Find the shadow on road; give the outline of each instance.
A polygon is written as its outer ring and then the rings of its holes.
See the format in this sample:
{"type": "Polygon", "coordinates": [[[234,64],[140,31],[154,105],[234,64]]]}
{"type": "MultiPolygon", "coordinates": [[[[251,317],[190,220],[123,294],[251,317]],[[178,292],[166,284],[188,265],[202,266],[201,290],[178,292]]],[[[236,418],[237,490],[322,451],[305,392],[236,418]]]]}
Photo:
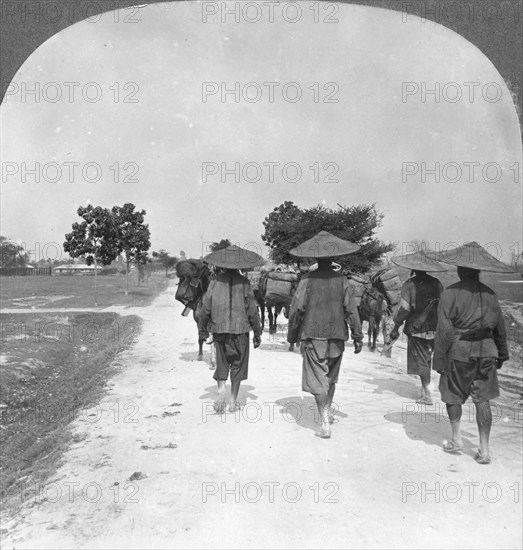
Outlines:
{"type": "MultiPolygon", "coordinates": [[[[281,413],[284,419],[301,427],[317,431],[319,427],[319,415],[314,397],[310,396],[304,397],[296,396],[278,399],[275,403],[282,408],[281,413]]],[[[340,411],[338,407],[334,401],[333,406],[335,413],[335,417],[347,418],[347,414],[340,411]]]]}
{"type": "Polygon", "coordinates": [[[420,388],[416,384],[391,378],[383,379],[370,378],[365,380],[366,383],[377,386],[373,392],[374,393],[381,394],[387,391],[394,393],[402,398],[415,400],[420,397],[420,388]]]}
{"type": "Polygon", "coordinates": [[[211,366],[211,353],[212,352],[208,351],[208,346],[204,348],[203,355],[203,360],[201,361],[197,360],[198,355],[198,351],[180,353],[179,358],[184,361],[189,362],[195,362],[204,365],[211,366]]]}
{"type": "MultiPolygon", "coordinates": [[[[451,436],[451,429],[448,421],[441,412],[426,412],[426,408],[434,410],[434,407],[427,407],[414,403],[409,403],[409,408],[401,412],[391,413],[384,415],[385,420],[402,425],[407,436],[412,440],[419,440],[424,442],[428,445],[432,445],[442,448],[444,441],[448,441],[451,436]]],[[[474,435],[462,429],[463,441],[463,454],[474,456],[477,449],[468,438],[474,435]]]]}
{"type": "Polygon", "coordinates": [[[294,352],[289,352],[289,343],[286,342],[270,341],[271,340],[265,341],[262,340],[259,350],[292,353],[296,352],[297,355],[299,355],[299,346],[295,346],[294,352]]]}
{"type": "MultiPolygon", "coordinates": [[[[238,398],[239,402],[244,406],[248,398],[250,401],[257,400],[258,396],[250,391],[255,389],[255,387],[250,385],[245,385],[241,384],[238,398]]],[[[204,389],[206,393],[200,396],[199,399],[206,401],[212,400],[213,402],[217,396],[217,386],[210,386],[204,389]]],[[[226,386],[227,396],[227,400],[230,396],[230,382],[226,386]]]]}

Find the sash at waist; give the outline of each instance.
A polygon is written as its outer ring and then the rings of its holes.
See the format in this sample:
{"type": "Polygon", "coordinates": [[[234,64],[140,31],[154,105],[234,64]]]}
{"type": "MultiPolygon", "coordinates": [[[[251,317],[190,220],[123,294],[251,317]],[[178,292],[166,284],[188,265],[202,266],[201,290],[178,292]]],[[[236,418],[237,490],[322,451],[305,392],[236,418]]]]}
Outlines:
{"type": "Polygon", "coordinates": [[[484,339],[493,338],[493,333],[492,329],[486,329],[470,331],[468,330],[463,332],[462,333],[460,329],[456,329],[460,337],[460,341],[479,341],[484,339]]]}

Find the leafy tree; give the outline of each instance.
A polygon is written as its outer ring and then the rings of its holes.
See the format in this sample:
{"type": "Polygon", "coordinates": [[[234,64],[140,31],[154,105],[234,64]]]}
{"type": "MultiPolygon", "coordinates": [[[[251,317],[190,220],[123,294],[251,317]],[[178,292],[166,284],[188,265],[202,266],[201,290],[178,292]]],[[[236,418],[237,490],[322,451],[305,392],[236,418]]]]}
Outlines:
{"type": "Polygon", "coordinates": [[[24,248],[21,246],[12,242],[6,236],[0,236],[0,267],[22,267],[26,265],[29,260],[28,254],[24,252],[24,248]]]}
{"type": "Polygon", "coordinates": [[[307,238],[302,238],[303,228],[300,221],[303,211],[299,208],[291,201],[287,201],[274,208],[272,212],[266,217],[263,223],[265,231],[261,238],[271,250],[270,257],[273,262],[290,264],[296,262],[296,258],[287,253],[287,252],[301,243],[307,238]]]}
{"type": "Polygon", "coordinates": [[[145,210],[135,211],[135,205],[131,203],[126,203],[122,207],[114,206],[111,211],[114,218],[114,222],[117,229],[120,251],[124,251],[126,264],[126,289],[125,294],[128,295],[128,280],[131,262],[145,264],[147,260],[147,252],[151,246],[150,239],[150,231],[148,225],[144,224],[145,210]]]}
{"type": "Polygon", "coordinates": [[[83,257],[87,265],[95,265],[95,301],[97,305],[97,277],[98,265],[108,265],[117,258],[121,250],[118,231],[114,221],[114,217],[109,209],[98,206],[94,207],[90,204],[85,207],[78,207],[77,214],[84,220],[80,223],[76,222],[72,224],[72,232],[65,235],[64,249],[72,258],[83,257]]]}
{"type": "Polygon", "coordinates": [[[370,205],[362,205],[346,207],[338,204],[339,209],[333,210],[322,205],[306,209],[301,209],[289,200],[274,208],[274,209],[265,219],[263,223],[265,231],[261,238],[271,250],[270,256],[273,262],[290,264],[298,261],[295,257],[289,254],[289,251],[323,230],[327,231],[338,237],[358,244],[361,248],[358,252],[335,259],[344,269],[356,273],[363,273],[378,265],[383,254],[393,250],[394,246],[390,243],[386,244],[374,237],[377,229],[382,224],[383,214],[377,211],[374,204],[370,205]]]}
{"type": "Polygon", "coordinates": [[[231,243],[229,239],[222,239],[218,242],[214,242],[210,245],[210,249],[211,253],[216,252],[214,251],[220,250],[226,248],[231,245],[231,243]]]}
{"type": "Polygon", "coordinates": [[[169,269],[173,268],[178,262],[178,258],[171,256],[168,252],[161,248],[158,252],[154,251],[152,253],[153,258],[164,267],[165,271],[165,276],[167,277],[169,269]]]}

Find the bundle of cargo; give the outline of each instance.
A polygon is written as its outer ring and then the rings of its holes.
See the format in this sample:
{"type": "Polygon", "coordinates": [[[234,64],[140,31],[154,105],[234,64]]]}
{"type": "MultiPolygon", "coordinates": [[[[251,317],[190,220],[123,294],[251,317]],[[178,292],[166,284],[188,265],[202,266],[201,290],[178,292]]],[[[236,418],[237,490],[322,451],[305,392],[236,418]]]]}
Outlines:
{"type": "Polygon", "coordinates": [[[298,281],[298,274],[290,272],[271,271],[266,275],[265,288],[265,299],[270,302],[271,301],[276,302],[287,301],[290,303],[296,284],[298,281]]]}
{"type": "Polygon", "coordinates": [[[276,269],[276,265],[271,263],[268,263],[260,267],[260,272],[262,272],[262,273],[274,271],[276,269]]]}
{"type": "Polygon", "coordinates": [[[275,271],[280,272],[291,273],[295,273],[298,271],[292,266],[291,266],[283,264],[278,264],[275,269],[275,271]]]}
{"type": "Polygon", "coordinates": [[[402,283],[397,270],[394,268],[386,268],[378,271],[370,276],[370,280],[373,286],[385,295],[389,304],[394,307],[401,301],[401,293],[402,283]]]}
{"type": "Polygon", "coordinates": [[[200,260],[192,259],[179,261],[176,265],[176,271],[179,281],[175,295],[175,299],[180,302],[186,307],[182,313],[183,316],[187,316],[191,310],[195,310],[201,297],[206,291],[209,284],[210,274],[208,266],[200,260]]]}
{"type": "Polygon", "coordinates": [[[361,300],[366,287],[370,285],[370,281],[367,279],[359,275],[354,274],[350,273],[346,273],[346,276],[352,289],[355,300],[358,307],[360,306],[361,300]]]}
{"type": "Polygon", "coordinates": [[[177,276],[181,279],[185,277],[192,278],[197,277],[198,273],[199,273],[203,266],[203,262],[201,260],[191,259],[183,260],[178,262],[175,267],[177,276]]]}

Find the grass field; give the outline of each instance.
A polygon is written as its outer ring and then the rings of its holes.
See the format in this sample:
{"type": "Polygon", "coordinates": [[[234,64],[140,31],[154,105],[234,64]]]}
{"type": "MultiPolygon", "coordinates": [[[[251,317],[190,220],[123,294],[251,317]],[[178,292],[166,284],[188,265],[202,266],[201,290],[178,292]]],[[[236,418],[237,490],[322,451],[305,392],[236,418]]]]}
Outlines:
{"type": "Polygon", "coordinates": [[[66,427],[78,414],[99,400],[107,380],[115,373],[115,367],[111,365],[118,352],[132,344],[139,334],[141,319],[135,316],[121,317],[113,313],[76,313],[72,315],[26,313],[1,316],[3,339],[0,374],[0,426],[2,443],[0,451],[0,489],[5,496],[30,476],[32,481],[41,481],[54,471],[59,453],[70,440],[70,434],[66,427]]]}
{"type": "MultiPolygon", "coordinates": [[[[72,437],[68,425],[81,414],[85,415],[88,408],[97,404],[103,394],[106,383],[117,370],[117,353],[129,346],[139,337],[141,318],[136,316],[120,316],[115,313],[86,311],[80,309],[94,307],[93,286],[95,277],[83,276],[23,276],[19,277],[1,277],[1,308],[18,308],[25,311],[18,313],[1,313],[2,351],[0,358],[0,501],[5,504],[20,504],[19,496],[22,486],[45,481],[57,468],[62,451],[66,448],[72,437]],[[59,308],[72,308],[80,310],[73,313],[60,313],[59,308]],[[37,308],[57,308],[56,313],[39,312],[37,308]]],[[[98,308],[115,305],[140,307],[149,304],[170,282],[164,276],[154,274],[146,287],[130,286],[129,295],[125,297],[125,278],[120,276],[99,276],[98,308]]]]}
{"type": "Polygon", "coordinates": [[[134,276],[129,282],[129,294],[125,296],[125,277],[120,275],[98,275],[97,299],[95,303],[94,286],[94,276],[83,276],[79,275],[67,276],[32,276],[2,277],[0,283],[0,303],[2,308],[68,308],[97,307],[107,307],[112,305],[123,306],[143,306],[149,304],[156,295],[167,287],[170,280],[160,274],[153,274],[149,280],[148,286],[137,287],[134,276]]]}

